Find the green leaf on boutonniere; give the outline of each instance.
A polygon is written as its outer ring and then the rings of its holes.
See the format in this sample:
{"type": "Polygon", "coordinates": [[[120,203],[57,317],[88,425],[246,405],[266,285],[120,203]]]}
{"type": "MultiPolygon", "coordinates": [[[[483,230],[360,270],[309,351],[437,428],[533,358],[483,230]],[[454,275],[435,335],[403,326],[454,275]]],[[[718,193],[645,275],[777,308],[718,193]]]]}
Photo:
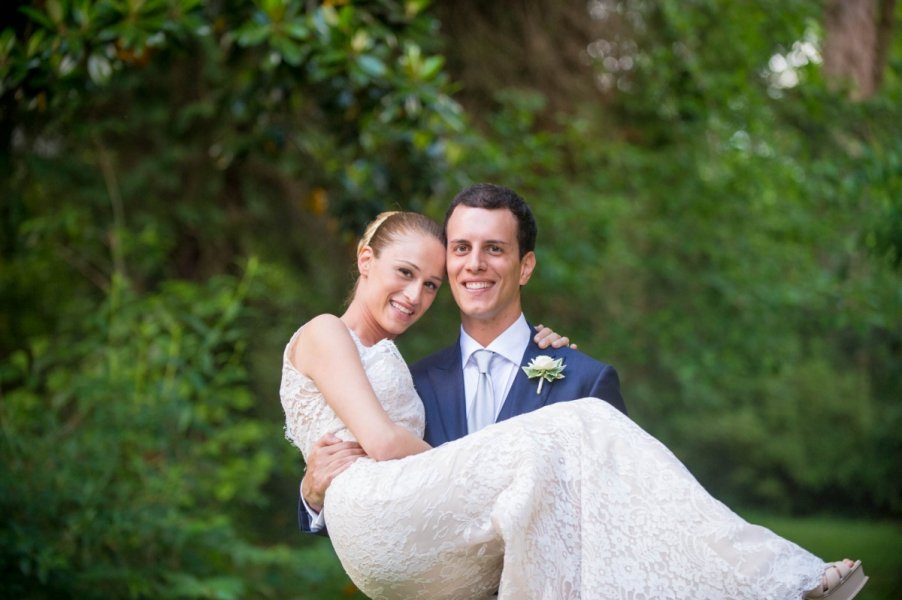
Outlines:
{"type": "Polygon", "coordinates": [[[565,368],[562,358],[554,359],[546,355],[541,355],[532,359],[528,365],[522,368],[525,373],[530,379],[539,377],[537,389],[537,394],[541,393],[542,386],[545,381],[552,381],[566,377],[561,373],[565,368]]]}

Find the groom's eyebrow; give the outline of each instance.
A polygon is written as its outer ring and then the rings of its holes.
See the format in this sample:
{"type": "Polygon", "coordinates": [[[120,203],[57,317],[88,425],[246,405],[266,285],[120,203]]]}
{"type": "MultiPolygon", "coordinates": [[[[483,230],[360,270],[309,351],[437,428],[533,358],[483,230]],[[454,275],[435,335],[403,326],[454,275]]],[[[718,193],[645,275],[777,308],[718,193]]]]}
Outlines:
{"type": "MultiPolygon", "coordinates": [[[[502,245],[509,246],[512,242],[501,240],[489,239],[478,242],[478,245],[502,245]]],[[[461,244],[474,245],[474,242],[468,239],[461,238],[449,240],[448,244],[461,244]]]]}

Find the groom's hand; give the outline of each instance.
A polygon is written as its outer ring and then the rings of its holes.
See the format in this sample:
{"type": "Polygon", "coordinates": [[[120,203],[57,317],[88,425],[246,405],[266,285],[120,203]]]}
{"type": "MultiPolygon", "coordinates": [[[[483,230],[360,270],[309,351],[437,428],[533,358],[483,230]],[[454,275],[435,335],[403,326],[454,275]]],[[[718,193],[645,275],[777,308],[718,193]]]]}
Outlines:
{"type": "Polygon", "coordinates": [[[557,348],[568,346],[572,349],[577,349],[577,344],[570,344],[570,339],[565,336],[561,336],[549,328],[540,324],[534,327],[537,333],[534,337],[534,341],[540,348],[544,349],[550,346],[557,348]]]}
{"type": "Polygon", "coordinates": [[[360,445],[355,442],[344,441],[331,434],[327,434],[315,442],[308,457],[305,475],[301,483],[301,492],[307,505],[316,512],[322,512],[325,492],[335,477],[346,469],[359,458],[366,455],[360,445]]]}

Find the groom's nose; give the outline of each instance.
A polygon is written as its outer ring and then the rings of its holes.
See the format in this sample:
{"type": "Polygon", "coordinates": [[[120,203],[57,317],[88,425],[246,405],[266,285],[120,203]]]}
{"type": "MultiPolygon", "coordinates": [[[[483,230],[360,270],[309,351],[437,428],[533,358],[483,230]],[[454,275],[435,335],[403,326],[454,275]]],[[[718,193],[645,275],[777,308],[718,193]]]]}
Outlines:
{"type": "Polygon", "coordinates": [[[478,251],[474,250],[467,255],[466,268],[471,271],[481,271],[484,267],[484,261],[482,257],[482,253],[478,251]]]}

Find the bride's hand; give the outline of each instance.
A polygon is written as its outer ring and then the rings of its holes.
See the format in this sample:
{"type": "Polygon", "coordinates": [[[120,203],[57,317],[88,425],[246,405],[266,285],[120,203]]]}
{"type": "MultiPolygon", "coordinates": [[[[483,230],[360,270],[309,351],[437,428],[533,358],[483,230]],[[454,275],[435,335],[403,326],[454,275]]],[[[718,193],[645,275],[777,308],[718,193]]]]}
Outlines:
{"type": "Polygon", "coordinates": [[[301,483],[301,492],[308,507],[314,511],[322,512],[325,492],[335,477],[349,467],[355,461],[366,454],[357,442],[344,441],[331,434],[327,434],[315,442],[307,459],[306,471],[301,483]]]}
{"type": "Polygon", "coordinates": [[[538,333],[534,336],[534,341],[540,348],[544,349],[550,346],[554,348],[559,348],[568,346],[572,349],[577,349],[577,344],[570,344],[570,339],[565,336],[561,336],[549,328],[541,324],[534,327],[538,333]]]}

